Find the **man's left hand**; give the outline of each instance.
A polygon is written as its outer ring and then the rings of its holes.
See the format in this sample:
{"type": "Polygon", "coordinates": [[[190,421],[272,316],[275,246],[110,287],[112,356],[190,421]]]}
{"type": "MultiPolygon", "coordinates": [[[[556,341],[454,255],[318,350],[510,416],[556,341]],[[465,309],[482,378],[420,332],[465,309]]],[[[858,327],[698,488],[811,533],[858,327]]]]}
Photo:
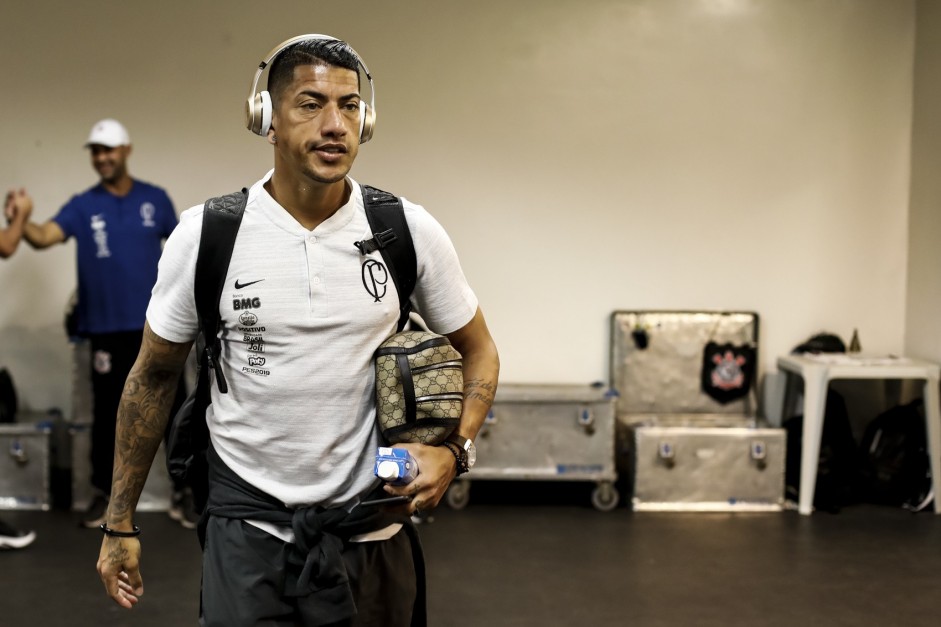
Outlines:
{"type": "Polygon", "coordinates": [[[419,474],[411,483],[402,486],[388,485],[384,486],[384,490],[391,495],[406,495],[412,497],[408,509],[409,513],[434,509],[440,502],[456,475],[457,467],[455,456],[446,446],[429,446],[421,444],[406,443],[404,444],[395,444],[394,448],[406,448],[418,464],[419,474]]]}

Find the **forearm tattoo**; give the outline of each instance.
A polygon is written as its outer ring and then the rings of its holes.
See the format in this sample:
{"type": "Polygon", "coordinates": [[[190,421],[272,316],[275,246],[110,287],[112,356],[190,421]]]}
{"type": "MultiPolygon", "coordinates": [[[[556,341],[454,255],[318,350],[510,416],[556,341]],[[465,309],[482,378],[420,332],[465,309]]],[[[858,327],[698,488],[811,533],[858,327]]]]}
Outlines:
{"type": "Polygon", "coordinates": [[[485,403],[488,407],[493,403],[496,387],[496,383],[480,378],[477,378],[464,381],[464,396],[465,400],[476,400],[485,403]]]}
{"type": "Polygon", "coordinates": [[[174,344],[162,339],[147,328],[140,353],[126,381],[117,415],[114,470],[110,515],[112,520],[130,520],[163,435],[189,345],[174,344]]]}

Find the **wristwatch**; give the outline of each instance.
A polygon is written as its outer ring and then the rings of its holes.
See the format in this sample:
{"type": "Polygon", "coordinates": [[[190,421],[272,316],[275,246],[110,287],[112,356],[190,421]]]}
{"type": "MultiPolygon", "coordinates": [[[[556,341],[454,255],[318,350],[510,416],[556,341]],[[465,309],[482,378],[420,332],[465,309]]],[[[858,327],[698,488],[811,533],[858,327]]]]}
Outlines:
{"type": "Polygon", "coordinates": [[[472,439],[462,437],[455,432],[442,443],[454,454],[457,461],[457,474],[460,475],[468,471],[475,465],[477,457],[476,447],[472,439]]]}

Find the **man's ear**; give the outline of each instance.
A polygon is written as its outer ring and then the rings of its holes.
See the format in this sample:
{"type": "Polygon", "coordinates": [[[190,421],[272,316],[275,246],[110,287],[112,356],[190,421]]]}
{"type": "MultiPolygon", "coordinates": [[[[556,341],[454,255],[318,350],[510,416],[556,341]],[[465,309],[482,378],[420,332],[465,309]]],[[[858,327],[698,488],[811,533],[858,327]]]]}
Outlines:
{"type": "Polygon", "coordinates": [[[272,123],[267,133],[266,138],[269,143],[273,145],[277,143],[276,133],[274,126],[274,120],[272,120],[272,123]]]}

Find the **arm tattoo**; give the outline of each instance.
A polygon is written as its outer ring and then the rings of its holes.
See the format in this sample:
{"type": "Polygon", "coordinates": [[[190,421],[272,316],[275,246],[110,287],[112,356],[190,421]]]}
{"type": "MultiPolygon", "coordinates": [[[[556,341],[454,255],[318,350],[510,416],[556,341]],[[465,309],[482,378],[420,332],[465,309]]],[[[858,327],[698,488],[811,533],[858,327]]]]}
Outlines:
{"type": "Polygon", "coordinates": [[[485,380],[481,378],[475,378],[464,382],[464,392],[465,400],[477,400],[486,403],[488,406],[492,404],[494,398],[496,386],[493,382],[485,380]]]}
{"type": "Polygon", "coordinates": [[[110,521],[130,521],[158,447],[162,440],[179,379],[190,345],[171,343],[153,333],[148,326],[145,330],[140,353],[128,377],[122,394],[117,417],[112,496],[110,507],[110,521]]]}

